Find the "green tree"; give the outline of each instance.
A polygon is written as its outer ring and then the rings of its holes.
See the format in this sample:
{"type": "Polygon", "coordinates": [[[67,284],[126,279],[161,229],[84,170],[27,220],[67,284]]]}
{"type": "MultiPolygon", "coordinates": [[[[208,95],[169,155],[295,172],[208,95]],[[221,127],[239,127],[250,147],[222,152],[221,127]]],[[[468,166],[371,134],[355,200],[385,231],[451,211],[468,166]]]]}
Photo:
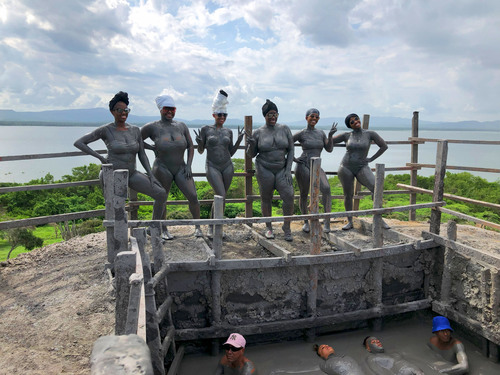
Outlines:
{"type": "Polygon", "coordinates": [[[25,228],[16,228],[12,229],[8,229],[5,233],[7,240],[11,245],[11,249],[7,255],[8,260],[12,252],[15,248],[19,246],[23,246],[29,251],[37,247],[41,247],[43,244],[43,239],[38,237],[34,235],[31,229],[25,228]]]}

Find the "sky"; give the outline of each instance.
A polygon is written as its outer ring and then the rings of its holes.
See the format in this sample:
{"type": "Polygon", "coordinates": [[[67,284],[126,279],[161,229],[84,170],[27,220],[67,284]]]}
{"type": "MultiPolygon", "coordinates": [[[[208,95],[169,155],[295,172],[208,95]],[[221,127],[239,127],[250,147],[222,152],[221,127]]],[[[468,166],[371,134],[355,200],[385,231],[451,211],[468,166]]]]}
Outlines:
{"type": "Polygon", "coordinates": [[[499,121],[500,50],[500,0],[182,0],[0,0],[0,110],[34,111],[106,107],[115,93],[121,90],[129,93],[131,110],[137,115],[160,115],[153,99],[160,94],[169,94],[175,99],[178,117],[188,120],[211,118],[211,105],[217,91],[222,88],[229,94],[228,117],[262,116],[261,108],[267,98],[277,103],[281,122],[301,120],[309,107],[318,107],[323,117],[344,117],[350,113],[409,118],[418,110],[420,119],[431,121],[499,121]]]}

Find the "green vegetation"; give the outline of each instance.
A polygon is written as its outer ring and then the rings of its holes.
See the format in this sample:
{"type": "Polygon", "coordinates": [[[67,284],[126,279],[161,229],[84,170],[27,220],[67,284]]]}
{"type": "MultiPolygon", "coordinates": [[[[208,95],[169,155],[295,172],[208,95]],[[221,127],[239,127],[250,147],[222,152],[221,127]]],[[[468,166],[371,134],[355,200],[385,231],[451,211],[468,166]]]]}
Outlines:
{"type": "MultiPolygon", "coordinates": [[[[7,193],[0,195],[0,220],[9,220],[99,209],[104,208],[104,200],[100,185],[69,188],[7,193]]],[[[500,204],[500,181],[490,182],[466,172],[461,173],[447,173],[445,180],[445,192],[464,197],[500,204]]],[[[42,238],[45,245],[67,239],[74,235],[82,235],[104,230],[101,218],[82,221],[41,226],[34,229],[33,235],[42,238]]],[[[27,185],[34,185],[98,179],[101,166],[94,164],[73,168],[71,175],[65,175],[57,182],[49,173],[43,178],[30,181],[27,185]]],[[[500,213],[480,206],[447,200],[447,208],[500,224],[500,213]]],[[[398,190],[397,183],[410,184],[410,175],[386,175],[384,190],[398,190]]],[[[244,198],[244,178],[234,177],[227,198],[244,198]]],[[[384,206],[389,207],[409,205],[408,195],[385,195],[384,206]]],[[[198,199],[213,199],[214,191],[206,181],[196,181],[198,199]]],[[[191,217],[187,206],[168,206],[167,219],[191,217]]],[[[227,203],[225,209],[225,217],[244,216],[245,203],[227,203]]],[[[12,246],[5,231],[0,236],[0,261],[5,259],[12,246]]],[[[418,177],[418,186],[430,190],[434,188],[434,177],[418,177]]],[[[337,176],[329,179],[333,195],[343,195],[342,188],[337,176]]],[[[141,206],[138,211],[139,219],[150,219],[152,214],[152,206],[141,206]]],[[[185,198],[174,183],[168,196],[170,200],[184,200],[185,198]]],[[[372,197],[368,196],[360,201],[360,209],[369,209],[373,207],[372,197]]],[[[332,203],[332,212],[344,211],[343,200],[334,199],[332,203]]],[[[430,217],[430,209],[417,210],[417,220],[424,221],[430,217]]],[[[208,218],[210,214],[211,204],[201,204],[201,218],[208,218]]],[[[273,202],[273,215],[282,215],[282,202],[277,200],[273,202]]],[[[244,159],[234,159],[235,171],[244,172],[244,159]]],[[[431,202],[432,197],[426,194],[417,194],[417,203],[431,202]]],[[[403,212],[390,214],[388,217],[408,221],[408,214],[403,212]]],[[[262,216],[260,202],[256,201],[253,205],[253,216],[262,216]]],[[[12,252],[11,257],[28,250],[25,246],[18,246],[12,252]]],[[[254,178],[253,183],[254,194],[259,195],[258,182],[254,178]]],[[[444,222],[454,217],[443,213],[442,220],[444,222]]],[[[152,200],[147,196],[139,194],[138,200],[152,200]]],[[[301,214],[296,200],[295,205],[295,214],[301,214]]],[[[294,188],[298,196],[298,188],[294,180],[294,188]]],[[[11,186],[14,184],[3,184],[3,186],[11,186]]]]}

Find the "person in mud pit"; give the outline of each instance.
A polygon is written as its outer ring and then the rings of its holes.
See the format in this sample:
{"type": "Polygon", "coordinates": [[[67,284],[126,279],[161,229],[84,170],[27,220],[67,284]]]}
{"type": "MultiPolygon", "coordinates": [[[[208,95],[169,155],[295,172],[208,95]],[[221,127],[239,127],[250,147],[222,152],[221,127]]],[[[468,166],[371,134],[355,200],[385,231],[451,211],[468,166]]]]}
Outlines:
{"type": "MultiPolygon", "coordinates": [[[[284,216],[289,216],[293,215],[294,203],[294,194],[291,170],[294,156],[294,144],[292,135],[288,126],[276,123],[279,115],[277,105],[268,99],[262,107],[262,113],[265,119],[265,125],[257,129],[251,134],[247,134],[247,147],[246,151],[250,158],[256,157],[255,167],[257,179],[261,196],[261,206],[263,216],[268,217],[272,216],[272,199],[274,190],[277,190],[282,200],[282,208],[284,216]]],[[[294,241],[290,227],[290,221],[285,219],[282,227],[285,241],[294,241]]],[[[271,221],[266,224],[265,238],[274,239],[271,221]]]]}
{"type": "MultiPolygon", "coordinates": [[[[184,123],[173,120],[176,113],[176,107],[173,98],[168,95],[160,95],[155,100],[161,116],[160,120],[146,124],[141,128],[142,140],[149,138],[154,142],[154,146],[144,142],[145,148],[153,150],[156,156],[152,169],[154,176],[158,179],[168,195],[173,181],[189,201],[189,209],[194,219],[200,219],[200,205],[197,196],[196,188],[192,175],[191,167],[194,154],[194,146],[188,128],[184,123]],[[184,158],[184,154],[187,149],[187,164],[184,158]]],[[[171,240],[173,237],[165,226],[161,237],[165,240],[171,240]]],[[[195,225],[195,237],[202,237],[202,233],[199,225],[195,225]]],[[[166,216],[166,209],[163,213],[163,220],[166,216]]]]}
{"type": "MultiPolygon", "coordinates": [[[[229,129],[223,126],[226,120],[228,114],[227,109],[228,100],[227,99],[228,95],[224,90],[219,90],[214,99],[212,106],[212,115],[215,121],[214,125],[208,125],[201,128],[198,132],[195,130],[198,153],[202,154],[207,149],[206,165],[205,167],[207,179],[214,191],[215,195],[221,196],[225,199],[233,178],[234,172],[234,166],[231,158],[236,152],[243,138],[244,130],[238,127],[238,137],[233,145],[233,132],[229,129]]],[[[213,238],[213,225],[209,225],[207,235],[209,238],[213,238]]],[[[213,211],[214,207],[212,204],[211,217],[213,217],[213,211]]]]}
{"type": "MultiPolygon", "coordinates": [[[[148,195],[154,199],[152,220],[161,220],[165,210],[165,204],[167,200],[167,194],[152,172],[145,150],[139,127],[131,125],[126,122],[130,111],[129,104],[129,98],[126,92],[120,91],[109,101],[109,109],[111,114],[114,118],[113,122],[99,127],[91,132],[83,136],[74,142],[74,146],[84,152],[100,160],[102,164],[112,164],[113,170],[122,169],[128,170],[128,186],[135,191],[148,195]],[[105,143],[108,151],[106,158],[87,145],[100,139],[105,143]],[[136,158],[138,157],[147,174],[142,173],[136,169],[136,158]]],[[[102,171],[100,177],[102,180],[102,171]]]]}
{"type": "Polygon", "coordinates": [[[356,361],[352,358],[346,355],[336,355],[334,350],[331,346],[323,344],[324,345],[320,345],[314,344],[313,349],[317,354],[317,355],[326,360],[320,364],[320,369],[328,375],[363,375],[365,374],[361,368],[356,361]]]}
{"type": "MultiPolygon", "coordinates": [[[[308,197],[310,185],[310,160],[314,157],[320,157],[323,148],[328,152],[332,152],[333,148],[333,143],[331,139],[337,130],[337,123],[334,122],[327,137],[323,130],[319,130],[316,126],[320,118],[320,113],[318,109],[314,108],[309,108],[304,116],[307,122],[307,127],[293,135],[293,142],[299,142],[303,151],[301,157],[293,159],[296,163],[295,176],[300,193],[299,205],[302,215],[308,214],[308,197]]],[[[332,205],[330,185],[323,169],[320,169],[320,189],[322,196],[322,201],[325,212],[331,212],[331,205],[332,205]]],[[[330,232],[330,218],[324,219],[324,232],[330,232]]],[[[309,221],[305,220],[302,230],[307,233],[310,231],[309,221]]]]}
{"type": "Polygon", "coordinates": [[[368,352],[372,354],[366,358],[368,366],[376,375],[388,375],[392,374],[397,375],[424,375],[423,371],[415,365],[405,359],[398,353],[387,354],[382,344],[379,339],[373,336],[368,336],[363,340],[363,345],[368,352]]]}
{"type": "Polygon", "coordinates": [[[435,335],[431,337],[428,344],[431,349],[439,354],[444,360],[455,364],[453,365],[439,370],[440,373],[453,374],[463,374],[469,371],[468,360],[463,343],[457,339],[450,336],[453,331],[447,318],[443,316],[437,316],[433,318],[433,324],[432,331],[435,335]]]}
{"type": "Polygon", "coordinates": [[[244,337],[237,333],[231,333],[223,346],[225,350],[225,354],[220,361],[215,372],[215,375],[222,375],[220,374],[229,375],[258,375],[258,373],[255,366],[251,360],[245,357],[244,353],[245,351],[246,341],[244,337]]]}
{"type": "MultiPolygon", "coordinates": [[[[385,141],[375,131],[362,129],[360,118],[357,114],[351,113],[345,119],[345,125],[353,131],[347,132],[335,136],[331,139],[334,144],[344,142],[346,146],[346,152],[341,162],[338,172],[338,176],[343,188],[344,196],[344,205],[346,211],[353,211],[354,182],[355,178],[360,183],[366,187],[373,193],[375,185],[375,178],[368,164],[376,159],[384,153],[388,147],[385,141]],[[373,156],[367,157],[372,141],[376,144],[379,148],[373,156]]],[[[341,229],[348,230],[353,229],[353,224],[352,217],[348,217],[348,223],[341,229]]],[[[390,227],[383,221],[384,229],[390,227]]]]}

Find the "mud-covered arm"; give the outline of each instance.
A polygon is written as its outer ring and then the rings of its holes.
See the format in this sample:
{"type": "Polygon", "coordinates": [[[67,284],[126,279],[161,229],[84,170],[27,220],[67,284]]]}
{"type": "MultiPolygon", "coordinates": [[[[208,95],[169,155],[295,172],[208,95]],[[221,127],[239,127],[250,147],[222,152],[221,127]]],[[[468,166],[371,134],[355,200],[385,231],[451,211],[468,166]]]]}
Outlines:
{"type": "Polygon", "coordinates": [[[388,148],[387,144],[386,143],[383,139],[383,138],[379,136],[376,132],[371,132],[371,138],[379,148],[375,154],[366,161],[371,162],[375,160],[385,152],[388,148]]]}
{"type": "Polygon", "coordinates": [[[203,153],[205,148],[206,132],[206,128],[204,127],[198,130],[199,131],[194,130],[194,133],[196,137],[195,140],[197,144],[197,149],[200,154],[202,154],[203,153]]]}
{"type": "Polygon", "coordinates": [[[254,157],[258,154],[258,147],[259,131],[258,129],[253,132],[253,134],[246,133],[247,138],[247,142],[246,153],[247,153],[249,157],[253,158],[254,157]]]}
{"type": "Polygon", "coordinates": [[[140,129],[141,131],[141,135],[143,142],[144,148],[146,149],[153,150],[155,153],[156,155],[156,147],[145,142],[144,141],[145,139],[150,138],[151,138],[151,132],[152,128],[150,125],[146,124],[140,129]]]}
{"type": "Polygon", "coordinates": [[[328,134],[328,137],[325,136],[324,139],[324,149],[328,152],[332,152],[334,143],[332,139],[333,135],[337,132],[337,124],[338,123],[334,122],[328,134]]]}
{"type": "Polygon", "coordinates": [[[74,146],[79,149],[83,152],[96,158],[100,160],[102,164],[106,164],[107,162],[106,158],[98,153],[94,150],[88,146],[88,144],[103,138],[102,132],[102,128],[98,128],[93,131],[85,135],[78,139],[74,142],[74,146]]]}
{"type": "Polygon", "coordinates": [[[188,152],[187,162],[186,169],[186,178],[189,178],[188,179],[192,178],[192,170],[191,170],[193,158],[194,158],[194,147],[192,139],[190,135],[188,127],[183,123],[182,122],[183,130],[187,142],[187,146],[186,148],[188,152]]]}
{"type": "Polygon", "coordinates": [[[224,374],[224,367],[219,361],[219,363],[214,373],[214,375],[220,375],[224,374]]]}
{"type": "Polygon", "coordinates": [[[142,135],[140,131],[140,129],[138,129],[137,138],[138,144],[139,142],[138,158],[145,170],[150,179],[151,183],[155,180],[155,179],[152,172],[149,160],[145,152],[144,143],[142,139],[142,135]]]}
{"type": "Polygon", "coordinates": [[[458,375],[467,373],[469,368],[468,365],[468,360],[463,343],[458,343],[454,345],[454,349],[456,353],[457,364],[448,368],[442,369],[438,372],[449,374],[458,375]]]}
{"type": "MultiPolygon", "coordinates": [[[[229,151],[230,151],[230,155],[232,156],[235,154],[239,147],[244,135],[244,129],[243,127],[240,131],[240,127],[238,125],[238,137],[235,144],[233,145],[229,151]]],[[[230,133],[231,140],[230,144],[232,144],[232,130],[230,133]]]]}
{"type": "MultiPolygon", "coordinates": [[[[286,129],[286,135],[288,140],[287,159],[286,166],[286,170],[290,175],[290,180],[291,178],[291,171],[294,159],[294,142],[292,134],[289,128],[287,126],[286,129]]],[[[292,183],[292,181],[289,182],[292,183]]]]}

